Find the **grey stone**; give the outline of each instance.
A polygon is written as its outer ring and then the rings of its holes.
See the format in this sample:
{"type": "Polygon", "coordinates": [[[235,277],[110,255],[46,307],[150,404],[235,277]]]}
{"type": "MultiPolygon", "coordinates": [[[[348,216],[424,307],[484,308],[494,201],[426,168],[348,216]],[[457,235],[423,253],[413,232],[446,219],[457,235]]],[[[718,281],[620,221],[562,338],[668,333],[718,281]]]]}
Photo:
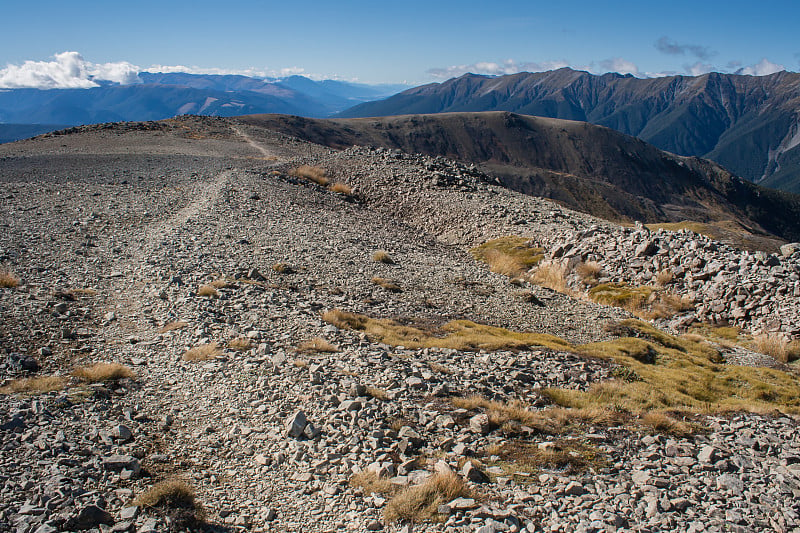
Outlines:
{"type": "Polygon", "coordinates": [[[308,422],[305,414],[302,410],[298,410],[285,421],[285,433],[287,437],[300,438],[303,434],[303,432],[308,422]]]}

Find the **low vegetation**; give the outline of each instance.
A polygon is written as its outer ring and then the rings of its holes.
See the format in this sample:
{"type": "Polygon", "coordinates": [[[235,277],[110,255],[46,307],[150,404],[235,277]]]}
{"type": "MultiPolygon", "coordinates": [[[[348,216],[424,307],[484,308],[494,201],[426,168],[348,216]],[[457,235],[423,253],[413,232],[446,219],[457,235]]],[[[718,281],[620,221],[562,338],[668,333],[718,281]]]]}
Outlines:
{"type": "Polygon", "coordinates": [[[188,323],[184,321],[173,321],[166,324],[159,329],[158,332],[163,334],[168,332],[182,329],[188,326],[188,323]]]}
{"type": "Polygon", "coordinates": [[[591,468],[597,469],[607,465],[607,459],[604,453],[593,445],[574,439],[562,439],[552,442],[538,442],[507,441],[502,444],[489,447],[485,451],[486,455],[498,457],[495,463],[503,469],[508,475],[522,475],[526,477],[533,474],[537,474],[544,470],[556,470],[563,475],[567,475],[579,473],[591,468]]]}
{"type": "Polygon", "coordinates": [[[135,377],[134,372],[127,366],[117,363],[111,363],[101,362],[88,366],[79,367],[73,371],[73,375],[81,380],[89,383],[115,381],[122,379],[135,377]]]}
{"type": "Polygon", "coordinates": [[[249,350],[252,346],[252,342],[249,338],[245,337],[238,337],[231,340],[227,343],[228,348],[237,351],[241,352],[249,350]]]}
{"type": "Polygon", "coordinates": [[[691,310],[694,304],[692,300],[669,293],[656,287],[644,286],[635,287],[624,283],[603,283],[590,288],[588,292],[589,299],[597,303],[623,308],[638,317],[650,320],[660,318],[667,318],[685,311],[691,310]]]}
{"type": "Polygon", "coordinates": [[[451,471],[436,473],[421,485],[408,487],[399,492],[390,499],[384,510],[384,516],[386,520],[391,522],[399,520],[417,522],[431,519],[436,517],[439,506],[458,497],[464,497],[470,495],[463,479],[451,471]]]}
{"type": "Polygon", "coordinates": [[[210,360],[222,355],[222,352],[215,341],[211,343],[200,345],[187,350],[182,357],[183,360],[193,362],[210,360]]]}
{"type": "Polygon", "coordinates": [[[491,271],[511,277],[519,276],[541,261],[544,257],[542,248],[531,246],[529,238],[515,236],[509,236],[491,240],[472,249],[470,251],[475,258],[488,264],[491,271]]]}
{"type": "Polygon", "coordinates": [[[279,262],[272,265],[272,270],[277,273],[282,274],[290,274],[294,272],[294,269],[287,263],[283,262],[279,262]]]}
{"type": "Polygon", "coordinates": [[[390,292],[402,292],[402,289],[395,281],[381,277],[373,277],[371,281],[375,284],[390,292]]]}
{"type": "Polygon", "coordinates": [[[322,337],[314,337],[314,338],[301,342],[297,347],[297,351],[303,353],[334,353],[339,352],[339,349],[322,337]]]}
{"type": "Polygon", "coordinates": [[[206,518],[206,514],[202,505],[197,501],[194,489],[184,481],[177,479],[169,479],[157,483],[134,499],[130,505],[143,507],[163,515],[169,516],[176,530],[188,529],[193,530],[202,526],[206,518]]]}
{"type": "Polygon", "coordinates": [[[362,315],[346,312],[333,308],[322,315],[323,320],[342,329],[351,329],[365,332],[374,341],[396,346],[404,346],[408,348],[428,348],[437,347],[468,351],[514,349],[523,349],[533,346],[540,346],[558,350],[572,350],[572,346],[562,339],[551,335],[534,333],[514,332],[506,329],[479,324],[465,320],[451,321],[439,327],[416,327],[403,325],[393,320],[385,319],[375,319],[362,315]]]}
{"type": "Polygon", "coordinates": [[[62,390],[66,387],[67,383],[66,378],[59,376],[40,376],[36,377],[17,379],[13,380],[6,385],[0,388],[0,394],[12,394],[16,393],[29,394],[38,394],[62,390]]]}
{"type": "Polygon", "coordinates": [[[365,470],[355,474],[350,478],[349,483],[352,487],[361,489],[364,494],[392,494],[397,492],[397,487],[391,483],[388,479],[383,479],[378,477],[377,473],[371,470],[365,470]]]}
{"type": "Polygon", "coordinates": [[[0,288],[14,288],[20,286],[20,279],[14,274],[10,271],[6,270],[0,270],[0,288]]]}
{"type": "Polygon", "coordinates": [[[762,333],[764,334],[755,335],[749,345],[754,350],[772,357],[778,361],[785,363],[789,363],[800,359],[800,342],[796,341],[791,341],[782,335],[762,333]]]}
{"type": "Polygon", "coordinates": [[[342,194],[348,196],[350,196],[354,193],[351,187],[345,184],[340,182],[336,182],[329,186],[329,190],[336,193],[342,194]]]}
{"type": "Polygon", "coordinates": [[[394,264],[395,262],[387,251],[380,250],[372,253],[372,260],[378,262],[386,264],[394,264]]]}
{"type": "Polygon", "coordinates": [[[204,284],[199,287],[197,291],[197,295],[202,297],[215,298],[219,297],[219,293],[215,287],[209,284],[204,284]]]}
{"type": "Polygon", "coordinates": [[[329,184],[330,181],[327,175],[327,171],[321,167],[306,165],[302,165],[291,170],[290,175],[298,178],[302,178],[315,183],[321,186],[325,186],[329,184]]]}

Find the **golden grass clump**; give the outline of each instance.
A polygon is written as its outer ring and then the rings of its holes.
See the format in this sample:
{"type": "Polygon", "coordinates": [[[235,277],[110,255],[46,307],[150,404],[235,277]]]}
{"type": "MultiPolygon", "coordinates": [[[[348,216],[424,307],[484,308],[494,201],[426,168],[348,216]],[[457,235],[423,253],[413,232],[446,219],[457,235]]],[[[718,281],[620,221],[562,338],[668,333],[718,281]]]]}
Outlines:
{"type": "Polygon", "coordinates": [[[397,493],[387,504],[384,510],[384,516],[386,520],[391,522],[399,520],[418,522],[434,518],[437,513],[439,505],[469,494],[464,481],[456,474],[451,471],[436,473],[421,485],[409,487],[397,493]]]}
{"type": "Polygon", "coordinates": [[[382,479],[378,477],[377,473],[371,470],[365,470],[353,475],[349,481],[350,486],[361,489],[364,494],[391,494],[397,491],[397,487],[391,483],[388,479],[382,479]]]}
{"type": "Polygon", "coordinates": [[[381,287],[386,290],[390,292],[402,292],[402,288],[398,284],[392,280],[376,276],[371,279],[372,283],[381,287]]]}
{"type": "Polygon", "coordinates": [[[20,284],[20,279],[16,275],[11,272],[7,270],[0,270],[0,288],[17,288],[20,284]]]}
{"type": "Polygon", "coordinates": [[[698,428],[694,425],[677,419],[661,411],[651,411],[643,415],[638,423],[643,426],[649,427],[658,432],[683,437],[687,437],[697,432],[698,428]]]}
{"type": "Polygon", "coordinates": [[[577,265],[575,271],[585,285],[591,285],[595,284],[602,270],[602,265],[595,261],[590,261],[586,262],[583,262],[577,265]]]}
{"type": "Polygon", "coordinates": [[[193,530],[198,525],[205,521],[206,515],[204,508],[197,500],[195,491],[189,484],[179,479],[170,479],[157,483],[134,499],[131,505],[157,510],[170,516],[178,530],[186,528],[193,530]]]}
{"type": "Polygon", "coordinates": [[[290,274],[294,272],[294,269],[287,263],[283,262],[279,262],[272,265],[272,270],[277,273],[282,274],[290,274]]]}
{"type": "Polygon", "coordinates": [[[182,359],[185,361],[203,361],[210,360],[222,355],[222,352],[219,348],[217,342],[211,342],[211,343],[200,345],[187,350],[183,355],[182,359]]]}
{"type": "Polygon", "coordinates": [[[322,314],[323,320],[341,329],[351,329],[365,332],[372,340],[395,346],[404,346],[411,349],[439,347],[465,351],[512,349],[525,349],[535,345],[558,350],[572,351],[572,346],[568,342],[553,335],[511,331],[506,329],[479,324],[465,320],[451,321],[439,327],[425,329],[403,325],[393,320],[385,319],[375,319],[360,315],[333,309],[322,314]]]}
{"type": "Polygon", "coordinates": [[[389,394],[385,390],[372,386],[366,386],[366,393],[370,396],[376,399],[380,400],[385,401],[389,399],[389,394]]]}
{"type": "Polygon", "coordinates": [[[656,286],[662,287],[670,283],[674,278],[674,273],[669,270],[662,270],[657,273],[656,278],[656,286]]]}
{"type": "Polygon", "coordinates": [[[252,347],[252,342],[249,338],[245,337],[238,337],[233,339],[227,343],[228,348],[233,350],[242,352],[248,350],[252,347]]]}
{"type": "Polygon", "coordinates": [[[512,277],[518,276],[540,262],[544,257],[542,248],[531,246],[529,238],[515,236],[508,236],[490,240],[470,250],[474,258],[488,264],[492,272],[512,277]]]}
{"type": "Polygon", "coordinates": [[[788,363],[800,359],[800,342],[796,341],[791,341],[783,336],[778,334],[771,334],[764,333],[754,336],[751,345],[752,349],[763,354],[768,355],[781,362],[788,363]]]}
{"type": "Polygon", "coordinates": [[[197,295],[203,297],[215,298],[219,297],[219,293],[215,287],[209,284],[204,284],[199,287],[197,291],[197,295]]]}
{"type": "Polygon", "coordinates": [[[62,390],[66,387],[67,382],[65,378],[58,376],[42,376],[36,377],[17,379],[0,388],[0,393],[5,394],[23,393],[24,394],[33,394],[44,393],[62,390]]]}
{"type": "Polygon", "coordinates": [[[329,179],[327,176],[327,171],[320,167],[306,165],[302,165],[291,170],[289,175],[296,177],[306,179],[315,183],[321,186],[325,186],[329,184],[329,179]]]}
{"type": "Polygon", "coordinates": [[[301,342],[297,347],[297,352],[308,353],[334,353],[339,352],[339,348],[332,344],[322,337],[314,337],[314,338],[301,342]]]}
{"type": "Polygon", "coordinates": [[[372,254],[372,260],[376,262],[387,264],[394,264],[395,262],[388,252],[383,250],[378,250],[372,254]]]}
{"type": "Polygon", "coordinates": [[[343,194],[347,196],[350,196],[354,193],[351,187],[341,182],[337,182],[330,185],[329,188],[332,192],[343,194]]]}
{"type": "Polygon", "coordinates": [[[692,300],[648,286],[631,286],[625,283],[604,283],[591,288],[588,293],[590,300],[600,304],[613,306],[622,308],[641,318],[650,320],[660,318],[668,318],[678,313],[690,310],[694,304],[692,300]]]}
{"type": "Polygon", "coordinates": [[[182,329],[188,326],[187,322],[178,320],[180,321],[173,321],[166,324],[159,329],[158,332],[163,334],[168,332],[182,329]]]}
{"type": "Polygon", "coordinates": [[[499,428],[511,421],[527,426],[543,433],[555,434],[561,430],[561,423],[543,414],[544,411],[530,411],[525,404],[519,401],[501,402],[490,400],[478,395],[466,397],[457,397],[451,398],[451,402],[455,407],[469,410],[484,409],[489,418],[489,422],[493,428],[499,428]]]}
{"type": "Polygon", "coordinates": [[[219,289],[228,288],[233,286],[229,281],[222,278],[215,280],[208,284],[209,285],[215,289],[219,289]]]}
{"type": "Polygon", "coordinates": [[[530,277],[531,281],[536,284],[561,293],[568,293],[566,278],[566,269],[562,266],[554,262],[542,261],[532,273],[530,277]]]}
{"type": "Polygon", "coordinates": [[[89,366],[79,367],[73,371],[73,375],[86,382],[94,383],[101,382],[114,381],[127,378],[133,378],[136,376],[129,367],[118,363],[109,363],[101,362],[89,366]]]}

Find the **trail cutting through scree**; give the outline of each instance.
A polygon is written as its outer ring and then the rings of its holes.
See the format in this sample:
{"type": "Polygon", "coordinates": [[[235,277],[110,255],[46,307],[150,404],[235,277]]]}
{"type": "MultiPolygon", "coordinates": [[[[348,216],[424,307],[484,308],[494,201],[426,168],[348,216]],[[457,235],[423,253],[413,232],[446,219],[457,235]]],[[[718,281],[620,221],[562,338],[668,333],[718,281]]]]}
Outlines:
{"type": "Polygon", "coordinates": [[[270,160],[274,160],[278,159],[278,155],[275,153],[267,149],[255,141],[245,132],[239,127],[231,124],[231,129],[246,142],[252,147],[256,150],[260,152],[265,158],[270,160]]]}

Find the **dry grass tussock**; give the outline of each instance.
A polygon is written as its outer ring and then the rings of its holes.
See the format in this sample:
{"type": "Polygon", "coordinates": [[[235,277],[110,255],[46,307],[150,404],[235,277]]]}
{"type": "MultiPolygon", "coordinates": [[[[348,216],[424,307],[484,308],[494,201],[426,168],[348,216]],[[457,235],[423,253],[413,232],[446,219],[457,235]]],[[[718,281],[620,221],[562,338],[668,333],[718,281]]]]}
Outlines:
{"type": "Polygon", "coordinates": [[[392,494],[397,491],[397,487],[391,483],[388,479],[380,479],[375,471],[366,470],[355,474],[350,478],[349,483],[352,487],[361,489],[364,494],[392,494]]]}
{"type": "Polygon", "coordinates": [[[0,388],[0,394],[11,394],[15,393],[32,394],[45,393],[55,391],[62,390],[66,387],[67,381],[65,378],[58,376],[40,376],[13,380],[6,385],[0,388]]]}
{"type": "Polygon", "coordinates": [[[530,280],[536,284],[561,293],[570,294],[567,287],[566,276],[566,269],[561,265],[555,262],[543,261],[533,271],[530,276],[530,280]]]}
{"type": "Polygon", "coordinates": [[[366,393],[373,398],[385,401],[389,399],[389,394],[385,390],[372,386],[366,386],[366,393]]]}
{"type": "Polygon", "coordinates": [[[525,349],[535,345],[558,350],[572,351],[572,346],[566,341],[552,335],[511,331],[506,329],[479,324],[465,320],[451,321],[439,327],[425,329],[403,325],[393,320],[385,319],[376,319],[335,309],[322,313],[323,320],[341,329],[351,329],[365,332],[371,339],[394,346],[404,346],[410,349],[439,347],[467,351],[511,349],[525,349]]]}
{"type": "Polygon", "coordinates": [[[390,292],[402,292],[402,289],[395,281],[388,279],[376,276],[371,279],[372,283],[377,285],[390,292]]]}
{"type": "Polygon", "coordinates": [[[187,350],[183,355],[182,359],[185,361],[204,361],[212,359],[222,355],[222,351],[219,348],[217,342],[211,342],[211,343],[200,345],[187,350]]]}
{"type": "Polygon", "coordinates": [[[244,351],[249,350],[252,346],[252,342],[249,338],[245,337],[238,337],[233,339],[227,343],[228,347],[229,348],[236,351],[244,351]]]}
{"type": "Polygon", "coordinates": [[[372,260],[378,262],[386,264],[394,264],[395,262],[387,251],[382,250],[378,250],[372,254],[372,260]]]}
{"type": "Polygon", "coordinates": [[[201,504],[197,501],[194,489],[185,482],[179,479],[169,479],[155,484],[151,488],[139,495],[132,501],[131,505],[157,510],[170,516],[178,530],[189,527],[197,526],[205,520],[206,514],[201,504]]]}
{"type": "Polygon", "coordinates": [[[7,270],[0,270],[0,288],[14,288],[20,286],[20,279],[15,275],[11,272],[7,270]]]}
{"type": "Polygon", "coordinates": [[[353,191],[351,187],[341,182],[337,182],[330,185],[329,188],[332,192],[343,194],[349,196],[353,195],[353,191]]]}
{"type": "Polygon", "coordinates": [[[594,285],[602,271],[602,265],[595,261],[589,261],[587,262],[582,262],[576,266],[575,271],[585,285],[594,285]]]}
{"type": "Polygon", "coordinates": [[[623,308],[638,317],[650,320],[660,318],[667,318],[691,309],[694,304],[690,299],[678,296],[655,287],[645,286],[634,287],[624,283],[604,283],[591,288],[588,293],[589,299],[600,304],[623,308]]]}
{"type": "Polygon", "coordinates": [[[765,334],[755,335],[750,345],[752,349],[759,352],[772,357],[778,361],[785,363],[789,363],[794,361],[800,359],[800,342],[796,341],[792,341],[778,334],[765,334]]]}
{"type": "Polygon", "coordinates": [[[229,281],[222,278],[215,280],[208,284],[209,285],[214,288],[217,289],[229,288],[233,286],[229,281]]]}
{"type": "Polygon", "coordinates": [[[160,333],[168,333],[166,332],[182,329],[188,326],[188,323],[184,321],[173,321],[166,324],[157,331],[160,333]]]}
{"type": "Polygon", "coordinates": [[[320,167],[306,165],[302,165],[291,170],[289,175],[296,177],[305,179],[313,182],[321,186],[325,186],[329,184],[329,180],[326,170],[320,167]]]}
{"type": "Polygon", "coordinates": [[[219,297],[219,293],[215,287],[209,284],[204,284],[199,287],[197,291],[197,295],[203,297],[215,298],[219,297]]]}
{"type": "Polygon", "coordinates": [[[657,432],[667,434],[683,437],[689,436],[697,432],[697,426],[677,419],[662,411],[652,411],[643,415],[639,421],[640,425],[651,428],[657,432]]]}
{"type": "Polygon", "coordinates": [[[97,382],[101,382],[114,381],[127,378],[134,378],[136,374],[128,367],[118,363],[109,363],[101,362],[89,366],[79,367],[72,372],[74,376],[84,381],[92,383],[97,382]]]}
{"type": "Polygon", "coordinates": [[[308,353],[334,353],[339,352],[339,348],[332,344],[325,339],[320,337],[314,337],[314,338],[301,342],[297,347],[297,352],[308,353]]]}
{"type": "Polygon", "coordinates": [[[276,263],[271,266],[272,270],[277,273],[282,274],[290,274],[294,272],[294,270],[288,263],[280,262],[281,263],[276,263]]]}
{"type": "Polygon", "coordinates": [[[439,505],[450,501],[458,497],[467,496],[469,493],[464,481],[456,474],[452,472],[441,472],[435,474],[421,485],[409,487],[397,493],[387,504],[384,510],[384,516],[387,521],[395,521],[400,520],[416,522],[427,520],[436,516],[439,505]]]}
{"type": "Polygon", "coordinates": [[[542,248],[531,246],[530,239],[516,236],[508,236],[488,241],[470,250],[473,257],[488,264],[491,271],[514,278],[527,271],[542,260],[544,256],[542,248]]]}

